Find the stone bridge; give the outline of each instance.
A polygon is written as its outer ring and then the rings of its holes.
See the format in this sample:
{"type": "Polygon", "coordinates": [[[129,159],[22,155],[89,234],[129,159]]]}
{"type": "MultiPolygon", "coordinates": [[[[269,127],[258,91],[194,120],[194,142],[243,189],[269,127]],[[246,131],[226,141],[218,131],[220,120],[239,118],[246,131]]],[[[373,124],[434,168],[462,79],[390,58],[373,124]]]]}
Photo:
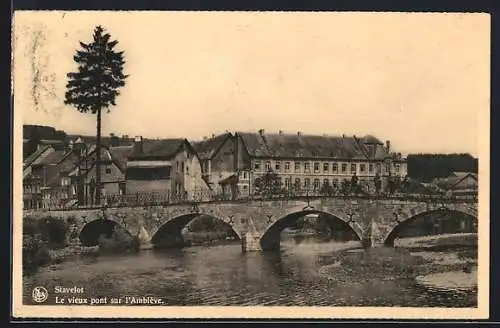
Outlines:
{"type": "Polygon", "coordinates": [[[315,199],[259,200],[209,202],[205,203],[139,207],[130,207],[37,211],[25,211],[23,215],[38,218],[50,216],[67,219],[71,217],[83,243],[89,246],[98,245],[98,235],[108,230],[112,230],[118,225],[132,235],[139,236],[142,245],[159,245],[177,247],[184,245],[181,231],[191,220],[200,215],[208,215],[229,225],[240,239],[243,251],[259,251],[279,248],[281,231],[302,215],[323,213],[323,217],[351,229],[366,246],[393,245],[394,239],[398,230],[407,223],[418,217],[438,211],[449,211],[460,212],[477,219],[477,200],[424,200],[327,198],[315,199]],[[83,242],[82,236],[86,231],[87,236],[90,230],[101,232],[83,242]]]}

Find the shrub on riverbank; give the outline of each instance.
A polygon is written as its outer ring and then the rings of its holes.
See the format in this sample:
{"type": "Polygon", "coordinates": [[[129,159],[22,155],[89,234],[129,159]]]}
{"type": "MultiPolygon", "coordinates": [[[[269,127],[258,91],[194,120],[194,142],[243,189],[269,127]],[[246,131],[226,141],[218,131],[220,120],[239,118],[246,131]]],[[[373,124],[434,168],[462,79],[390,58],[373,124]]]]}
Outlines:
{"type": "Polygon", "coordinates": [[[23,235],[33,236],[37,235],[40,240],[46,243],[46,247],[53,249],[63,248],[66,247],[66,237],[68,229],[68,226],[66,222],[63,218],[59,218],[49,216],[39,219],[29,217],[25,217],[23,224],[23,235]]]}
{"type": "Polygon", "coordinates": [[[53,259],[51,255],[51,250],[56,249],[61,249],[67,247],[66,237],[68,229],[68,225],[64,219],[49,216],[39,219],[27,216],[23,218],[23,247],[22,251],[23,257],[23,272],[27,273],[35,271],[38,267],[47,265],[52,263],[53,259]]]}
{"type": "Polygon", "coordinates": [[[51,259],[48,248],[45,243],[40,237],[40,235],[33,235],[23,234],[23,247],[22,252],[23,260],[22,267],[24,273],[35,271],[38,267],[42,266],[47,265],[51,262],[51,259]]]}

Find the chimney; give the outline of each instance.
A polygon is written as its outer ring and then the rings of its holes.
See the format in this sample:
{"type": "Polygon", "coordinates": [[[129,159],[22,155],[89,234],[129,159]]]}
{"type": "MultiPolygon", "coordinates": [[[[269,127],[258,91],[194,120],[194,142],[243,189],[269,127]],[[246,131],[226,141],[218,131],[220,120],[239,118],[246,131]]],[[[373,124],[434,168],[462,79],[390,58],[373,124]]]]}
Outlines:
{"type": "Polygon", "coordinates": [[[261,137],[264,133],[264,129],[259,129],[258,132],[260,136],[261,134],[261,137]]]}
{"type": "Polygon", "coordinates": [[[297,133],[297,137],[298,135],[300,137],[302,134],[299,130],[297,133]]]}
{"type": "Polygon", "coordinates": [[[342,134],[342,138],[345,138],[345,134],[342,134]]]}
{"type": "Polygon", "coordinates": [[[139,152],[142,153],[143,151],[143,140],[142,136],[136,136],[134,140],[134,149],[139,152]]]}
{"type": "Polygon", "coordinates": [[[387,153],[390,153],[391,150],[390,145],[391,147],[390,142],[389,140],[386,140],[386,149],[387,153]]]}

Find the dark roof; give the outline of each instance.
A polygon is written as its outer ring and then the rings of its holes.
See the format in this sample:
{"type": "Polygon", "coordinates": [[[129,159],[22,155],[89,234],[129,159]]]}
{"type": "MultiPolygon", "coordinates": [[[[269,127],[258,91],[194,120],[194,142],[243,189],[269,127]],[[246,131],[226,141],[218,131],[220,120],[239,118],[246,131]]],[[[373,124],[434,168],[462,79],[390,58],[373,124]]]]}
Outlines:
{"type": "Polygon", "coordinates": [[[301,157],[324,158],[358,159],[377,158],[382,158],[388,155],[383,147],[379,146],[376,152],[372,155],[368,154],[366,147],[361,141],[353,136],[329,136],[298,134],[286,134],[282,133],[278,134],[256,133],[238,132],[237,135],[240,136],[250,155],[257,157],[301,157]]]}
{"type": "Polygon", "coordinates": [[[126,170],[127,158],[132,152],[133,150],[133,146],[120,146],[118,147],[110,147],[109,150],[112,159],[114,163],[118,166],[120,170],[124,171],[126,170]]]}
{"type": "Polygon", "coordinates": [[[226,140],[233,135],[230,133],[225,133],[205,140],[192,142],[192,146],[196,151],[201,159],[210,159],[214,157],[218,151],[222,146],[226,140]]]}
{"type": "Polygon", "coordinates": [[[58,163],[57,167],[59,172],[62,173],[69,173],[78,163],[80,159],[80,157],[74,152],[67,152],[62,160],[58,163]]]}
{"type": "Polygon", "coordinates": [[[187,143],[186,139],[175,138],[177,139],[164,139],[152,140],[144,139],[142,142],[142,151],[139,150],[138,144],[134,145],[133,149],[128,157],[130,158],[153,157],[158,157],[169,158],[175,156],[175,155],[183,144],[187,143]]]}
{"type": "Polygon", "coordinates": [[[27,157],[24,162],[24,167],[26,167],[30,165],[37,159],[46,151],[52,146],[49,145],[46,145],[42,146],[34,152],[27,157]]]}
{"type": "MultiPolygon", "coordinates": [[[[463,181],[469,176],[473,177],[477,182],[477,175],[467,172],[463,172],[466,174],[456,174],[460,172],[454,172],[450,177],[444,178],[434,179],[433,183],[440,188],[445,190],[456,189],[458,184],[463,181]]],[[[469,187],[474,187],[478,186],[476,181],[473,185],[469,185],[464,187],[462,186],[457,189],[461,189],[469,187]]]]}
{"type": "Polygon", "coordinates": [[[49,154],[39,162],[40,165],[44,165],[57,164],[65,157],[66,153],[64,150],[55,150],[49,154]]]}
{"type": "Polygon", "coordinates": [[[46,186],[52,187],[56,187],[60,185],[60,177],[66,173],[66,174],[73,170],[77,164],[79,160],[79,156],[74,152],[66,152],[61,160],[57,164],[52,166],[46,167],[45,172],[46,176],[46,186]]]}

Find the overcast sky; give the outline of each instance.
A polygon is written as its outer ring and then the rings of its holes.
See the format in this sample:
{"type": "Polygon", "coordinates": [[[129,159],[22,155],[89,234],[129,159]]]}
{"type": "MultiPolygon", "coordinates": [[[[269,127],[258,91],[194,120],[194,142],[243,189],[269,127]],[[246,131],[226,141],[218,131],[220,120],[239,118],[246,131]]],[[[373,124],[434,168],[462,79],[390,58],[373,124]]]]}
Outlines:
{"type": "Polygon", "coordinates": [[[478,116],[489,112],[489,16],[484,14],[281,13],[109,12],[48,12],[16,12],[14,42],[15,115],[22,115],[22,123],[54,126],[69,133],[95,135],[95,115],[81,113],[63,104],[67,72],[76,70],[73,56],[81,41],[90,42],[94,26],[101,24],[119,43],[118,48],[125,51],[128,81],[111,112],[103,117],[103,134],[115,133],[151,137],[184,137],[196,139],[226,131],[256,131],[262,128],[270,132],[284,131],[293,133],[374,135],[383,140],[390,139],[395,152],[468,152],[478,155],[478,116]]]}

